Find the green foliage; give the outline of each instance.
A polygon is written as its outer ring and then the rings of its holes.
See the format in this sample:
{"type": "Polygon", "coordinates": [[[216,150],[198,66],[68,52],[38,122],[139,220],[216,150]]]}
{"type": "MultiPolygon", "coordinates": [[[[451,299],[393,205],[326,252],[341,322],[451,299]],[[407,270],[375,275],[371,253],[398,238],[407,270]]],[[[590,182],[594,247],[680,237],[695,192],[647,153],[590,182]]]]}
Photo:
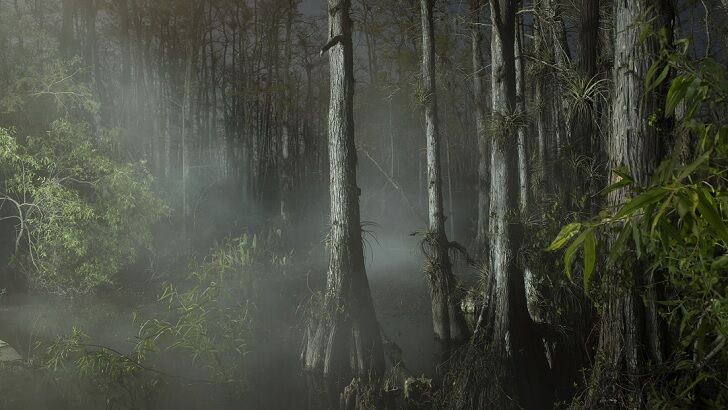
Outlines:
{"type": "Polygon", "coordinates": [[[111,283],[115,274],[127,264],[135,261],[141,250],[151,248],[151,226],[167,212],[167,208],[151,191],[152,178],[141,164],[124,164],[114,160],[93,139],[85,126],[56,121],[46,136],[20,138],[8,130],[0,129],[0,157],[2,161],[3,178],[0,182],[0,208],[5,218],[16,221],[16,267],[26,274],[32,286],[38,289],[59,294],[75,294],[91,292],[100,285],[111,283]]]}
{"type": "Polygon", "coordinates": [[[677,142],[673,156],[662,163],[648,187],[636,188],[624,170],[614,170],[619,180],[605,189],[604,193],[631,188],[633,195],[616,210],[606,210],[590,221],[566,225],[548,249],[557,250],[569,245],[563,256],[568,273],[575,254],[581,249],[584,256],[584,281],[588,282],[596,266],[592,238],[594,233],[613,234],[607,263],[613,266],[638,259],[647,269],[644,275],[652,275],[664,290],[657,310],[669,327],[671,353],[664,366],[654,376],[651,399],[655,407],[689,407],[693,406],[724,407],[728,401],[728,387],[725,383],[728,360],[725,344],[728,333],[728,277],[725,270],[728,265],[728,195],[726,175],[728,160],[728,126],[720,122],[716,113],[725,113],[727,109],[728,72],[726,68],[711,60],[704,61],[697,65],[686,57],[687,42],[677,41],[678,51],[663,49],[662,58],[650,68],[646,80],[647,90],[654,90],[672,76],[666,99],[665,113],[675,115],[677,142]],[[682,107],[679,116],[675,114],[678,107],[682,107]]]}
{"type": "Polygon", "coordinates": [[[165,284],[157,300],[154,316],[145,320],[140,313],[133,317],[137,333],[130,352],[122,352],[109,347],[93,344],[90,337],[75,327],[68,335],[56,338],[46,349],[45,367],[56,375],[59,381],[76,379],[94,392],[113,399],[115,409],[152,408],[147,401],[153,394],[167,383],[178,381],[187,384],[217,385],[224,389],[232,400],[238,401],[247,388],[245,360],[254,326],[258,296],[256,281],[262,278],[273,278],[286,274],[292,253],[283,251],[279,230],[261,234],[245,235],[239,238],[226,240],[217,246],[201,261],[192,264],[188,280],[181,284],[165,284]],[[192,377],[166,371],[159,366],[165,357],[189,363],[196,376],[192,377]]]}
{"type": "Polygon", "coordinates": [[[186,351],[194,361],[202,361],[214,374],[217,379],[226,383],[232,383],[240,379],[242,372],[242,358],[246,353],[246,338],[251,323],[249,313],[256,298],[256,281],[261,273],[284,274],[292,253],[280,253],[280,236],[276,233],[270,232],[263,236],[246,234],[239,238],[227,240],[217,247],[200,263],[195,266],[190,276],[192,285],[189,289],[171,284],[166,284],[158,301],[165,303],[169,318],[158,317],[141,322],[138,351],[164,337],[169,337],[171,348],[186,351]]]}
{"type": "Polygon", "coordinates": [[[563,85],[564,97],[568,103],[569,109],[567,112],[569,118],[584,118],[592,121],[598,128],[598,115],[595,108],[603,101],[607,101],[608,95],[609,81],[605,79],[601,79],[598,75],[591,78],[587,78],[571,68],[567,68],[561,74],[561,81],[563,85]]]}
{"type": "Polygon", "coordinates": [[[104,402],[107,408],[134,409],[143,408],[143,404],[153,396],[161,385],[161,379],[157,373],[148,374],[147,369],[143,363],[148,351],[137,351],[127,355],[111,348],[90,343],[90,337],[75,326],[68,335],[59,336],[45,348],[45,369],[51,373],[56,383],[66,383],[73,380],[74,389],[62,388],[61,393],[69,404],[75,401],[79,401],[76,405],[80,408],[88,408],[92,406],[89,401],[93,402],[92,397],[104,402]],[[87,389],[85,402],[80,402],[75,388],[87,389]]]}

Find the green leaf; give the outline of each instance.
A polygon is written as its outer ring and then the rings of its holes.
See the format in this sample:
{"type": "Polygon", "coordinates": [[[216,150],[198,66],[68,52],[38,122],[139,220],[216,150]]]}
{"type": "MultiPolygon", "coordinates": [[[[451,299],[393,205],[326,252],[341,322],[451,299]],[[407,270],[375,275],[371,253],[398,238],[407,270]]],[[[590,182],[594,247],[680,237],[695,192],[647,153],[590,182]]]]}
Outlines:
{"type": "Polygon", "coordinates": [[[695,189],[698,196],[698,208],[702,215],[708,222],[721,239],[728,245],[728,230],[719,212],[714,205],[713,201],[704,189],[695,189]]]}
{"type": "Polygon", "coordinates": [[[596,195],[605,195],[613,191],[629,185],[634,182],[632,178],[626,169],[622,167],[612,168],[612,172],[620,178],[617,181],[603,189],[596,195]]]}
{"type": "Polygon", "coordinates": [[[620,180],[608,186],[599,192],[597,195],[605,195],[611,192],[626,186],[631,185],[632,181],[628,179],[620,179],[620,180]]]}
{"type": "Polygon", "coordinates": [[[692,174],[693,172],[710,158],[712,151],[708,151],[699,157],[689,165],[685,166],[678,176],[676,181],[681,181],[692,174]]]}
{"type": "Polygon", "coordinates": [[[649,70],[646,79],[646,87],[648,92],[659,86],[666,78],[670,71],[670,65],[666,64],[662,70],[657,78],[656,78],[653,83],[652,79],[657,71],[657,68],[659,68],[659,62],[656,62],[649,70]]]}
{"type": "Polygon", "coordinates": [[[641,234],[639,230],[638,226],[636,223],[632,223],[634,224],[631,224],[632,228],[632,235],[635,247],[635,250],[637,259],[641,259],[642,254],[641,239],[641,234]]]}
{"type": "Polygon", "coordinates": [[[672,82],[669,90],[667,96],[666,100],[665,111],[666,115],[671,115],[676,107],[679,103],[684,97],[690,84],[688,77],[680,76],[675,78],[672,82]]]}
{"type": "Polygon", "coordinates": [[[684,190],[678,192],[677,199],[677,210],[679,214],[681,219],[687,218],[685,216],[691,217],[694,215],[697,205],[698,200],[697,195],[693,190],[684,190]]]}
{"type": "Polygon", "coordinates": [[[663,203],[660,207],[657,213],[653,219],[651,226],[651,238],[655,237],[656,228],[666,211],[668,206],[672,203],[673,194],[671,193],[669,198],[665,201],[663,203]]]}
{"type": "Polygon", "coordinates": [[[591,229],[588,229],[576,238],[569,246],[566,250],[564,254],[564,261],[566,273],[568,278],[571,279],[571,267],[573,263],[573,259],[576,253],[579,249],[586,239],[587,235],[591,233],[591,229]]]}
{"type": "Polygon", "coordinates": [[[654,188],[643,193],[633,198],[626,203],[624,205],[617,213],[614,217],[616,219],[620,219],[632,214],[638,210],[644,208],[661,200],[670,191],[665,188],[654,188]]]}
{"type": "Polygon", "coordinates": [[[608,264],[613,265],[619,257],[624,249],[624,245],[629,237],[631,232],[631,221],[627,221],[623,227],[617,238],[611,247],[608,257],[608,264]]]}
{"type": "Polygon", "coordinates": [[[724,255],[722,255],[719,257],[713,260],[711,264],[711,269],[715,271],[722,271],[728,268],[728,254],[724,255]]]}
{"type": "Polygon", "coordinates": [[[701,80],[699,78],[695,78],[689,82],[685,93],[684,97],[683,97],[687,105],[692,105],[694,99],[698,94],[699,89],[701,84],[701,80]]]}
{"type": "Polygon", "coordinates": [[[622,167],[612,168],[612,172],[617,175],[623,179],[628,180],[632,183],[633,179],[626,168],[622,167]]]}
{"type": "Polygon", "coordinates": [[[594,273],[596,261],[596,243],[593,232],[592,230],[588,230],[584,242],[584,271],[583,275],[584,289],[588,291],[588,286],[592,275],[594,273]]]}
{"type": "Polygon", "coordinates": [[[554,251],[559,249],[563,247],[567,242],[570,239],[581,229],[581,223],[570,223],[563,227],[557,236],[547,249],[547,251],[554,251]]]}

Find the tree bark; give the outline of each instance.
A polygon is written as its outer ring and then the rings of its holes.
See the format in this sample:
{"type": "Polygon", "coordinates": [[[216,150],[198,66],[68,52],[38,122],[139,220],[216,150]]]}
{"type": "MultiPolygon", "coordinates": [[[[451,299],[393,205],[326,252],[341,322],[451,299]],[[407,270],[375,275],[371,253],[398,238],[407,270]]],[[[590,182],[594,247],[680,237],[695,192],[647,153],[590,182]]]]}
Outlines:
{"type": "MultiPolygon", "coordinates": [[[[644,76],[658,56],[659,48],[657,40],[652,36],[640,42],[640,23],[646,16],[655,28],[672,26],[673,12],[667,0],[656,2],[645,0],[635,0],[628,2],[615,2],[614,16],[615,20],[614,98],[612,104],[612,120],[608,151],[610,168],[624,167],[633,178],[637,187],[645,187],[667,149],[663,136],[658,135],[657,128],[649,125],[648,118],[662,107],[662,97],[659,92],[645,93],[644,76]]],[[[639,264],[629,261],[618,266],[607,268],[604,280],[606,295],[597,355],[600,359],[593,370],[591,385],[595,386],[588,398],[588,403],[591,407],[624,408],[644,408],[646,404],[640,379],[645,374],[648,342],[643,315],[645,310],[640,297],[644,280],[639,264]]],[[[627,200],[628,190],[620,189],[609,193],[607,200],[609,209],[615,209],[627,200]]],[[[611,182],[615,182],[617,177],[613,176],[611,182]]]]}
{"type": "Polygon", "coordinates": [[[87,78],[92,86],[100,103],[100,115],[102,124],[108,124],[108,118],[111,114],[108,109],[108,103],[101,76],[101,70],[98,58],[97,29],[97,18],[99,10],[99,5],[98,0],[86,0],[85,7],[85,15],[86,35],[84,47],[84,59],[89,71],[87,78]]]}
{"type": "Polygon", "coordinates": [[[554,76],[553,69],[548,65],[552,63],[551,48],[548,47],[549,39],[549,28],[545,14],[548,9],[547,0],[534,0],[534,8],[535,12],[533,42],[534,55],[538,62],[539,71],[534,77],[534,99],[536,106],[535,112],[536,132],[536,169],[535,174],[537,178],[534,182],[535,189],[534,194],[539,197],[549,191],[546,186],[550,181],[549,173],[552,154],[550,150],[552,137],[549,131],[549,119],[551,115],[552,105],[547,103],[549,96],[549,83],[548,79],[554,76]]]}
{"type": "MultiPolygon", "coordinates": [[[[519,120],[517,124],[518,150],[519,201],[521,213],[525,213],[529,205],[530,187],[528,169],[528,154],[526,134],[526,126],[519,120]]],[[[526,114],[525,77],[522,39],[523,37],[523,24],[520,18],[517,18],[514,46],[516,94],[516,115],[525,118],[526,114]]]]}
{"type": "Polygon", "coordinates": [[[307,370],[323,376],[338,395],[353,378],[380,377],[384,370],[383,347],[366,276],[362,244],[359,207],[359,189],[356,182],[356,170],[357,162],[354,135],[353,101],[354,91],[352,32],[349,0],[328,0],[329,24],[329,39],[339,39],[328,51],[330,64],[329,151],[330,175],[331,225],[329,236],[330,259],[324,299],[319,316],[307,330],[302,359],[307,370]]]}
{"type": "MultiPolygon", "coordinates": [[[[552,110],[553,118],[553,128],[552,132],[554,133],[552,152],[555,152],[554,158],[559,159],[560,165],[556,163],[552,164],[554,169],[552,174],[558,181],[564,177],[563,156],[564,147],[568,147],[570,144],[569,136],[570,132],[568,124],[565,124],[568,107],[560,92],[554,92],[550,95],[553,101],[551,104],[556,108],[552,110]]],[[[561,6],[559,0],[545,0],[547,4],[547,8],[549,16],[552,20],[550,29],[551,33],[550,40],[554,46],[554,60],[555,66],[562,70],[567,70],[571,59],[571,55],[566,32],[566,26],[562,14],[561,6]]]]}
{"type": "Polygon", "coordinates": [[[579,31],[580,57],[579,69],[583,75],[589,78],[597,74],[598,70],[599,36],[600,19],[599,0],[582,0],[579,31]]]}
{"type": "Polygon", "coordinates": [[[441,343],[443,351],[447,352],[453,343],[460,343],[468,337],[467,325],[459,308],[456,292],[457,283],[453,274],[449,253],[450,244],[445,233],[445,217],[443,207],[439,127],[437,108],[436,73],[435,68],[433,0],[421,0],[422,40],[423,59],[422,64],[422,72],[425,94],[424,108],[425,114],[427,149],[428,224],[428,230],[423,245],[426,259],[426,273],[429,277],[431,294],[433,325],[436,339],[441,343]]]}
{"type": "Polygon", "coordinates": [[[129,5],[127,0],[123,0],[118,3],[120,18],[121,19],[120,26],[121,58],[122,61],[120,85],[121,83],[120,125],[125,126],[129,123],[131,113],[132,93],[131,87],[132,81],[132,68],[131,45],[130,30],[131,26],[129,5]]]}
{"type": "MultiPolygon", "coordinates": [[[[598,73],[599,33],[600,17],[598,0],[582,0],[581,13],[579,27],[579,54],[578,75],[585,84],[594,80],[598,73]]],[[[586,155],[594,156],[598,154],[600,147],[595,125],[597,121],[595,117],[596,107],[592,101],[585,101],[585,106],[583,110],[578,110],[572,120],[572,147],[573,155],[579,156],[586,155]]],[[[575,186],[578,196],[586,193],[588,181],[584,181],[577,171],[575,181],[575,186]]]]}
{"type": "Polygon", "coordinates": [[[294,136],[293,135],[295,128],[293,122],[292,90],[293,86],[290,70],[292,55],[292,46],[291,42],[294,16],[297,6],[296,1],[289,0],[287,4],[287,13],[285,33],[285,45],[283,71],[282,114],[281,145],[282,162],[281,165],[281,187],[280,216],[283,221],[288,221],[290,210],[290,199],[293,182],[292,179],[294,156],[296,152],[293,145],[294,136]]]}
{"type": "Polygon", "coordinates": [[[73,21],[73,17],[75,12],[76,0],[62,0],[62,20],[60,44],[60,49],[62,57],[71,57],[73,53],[74,32],[73,21]]]}
{"type": "MultiPolygon", "coordinates": [[[[507,0],[491,0],[492,33],[491,44],[492,78],[492,108],[497,130],[492,140],[491,158],[490,207],[490,227],[489,231],[492,284],[491,293],[487,295],[490,337],[494,356],[502,358],[495,370],[504,384],[507,394],[516,397],[516,401],[528,408],[545,402],[546,362],[540,339],[536,333],[527,310],[523,271],[517,255],[523,240],[522,226],[518,217],[520,202],[518,184],[519,177],[518,156],[518,133],[509,120],[517,110],[515,42],[516,30],[516,7],[519,1],[507,0]]],[[[501,399],[503,405],[515,405],[506,399],[501,399]]]]}
{"type": "Polygon", "coordinates": [[[507,345],[506,334],[510,328],[509,279],[519,274],[514,253],[520,239],[520,232],[516,229],[516,224],[506,223],[506,215],[520,208],[517,187],[518,172],[517,145],[514,130],[505,128],[506,119],[515,112],[516,95],[514,45],[515,11],[515,2],[507,0],[496,0],[491,2],[491,13],[493,32],[491,40],[492,88],[492,105],[494,120],[499,122],[497,133],[492,140],[491,154],[490,215],[489,235],[491,258],[491,273],[495,280],[496,301],[492,336],[497,350],[504,354],[512,349],[507,345]]]}
{"type": "Polygon", "coordinates": [[[470,27],[473,71],[473,93],[475,113],[478,154],[478,208],[475,247],[475,251],[481,259],[487,257],[487,235],[489,222],[490,152],[490,144],[487,133],[487,115],[485,82],[486,69],[483,56],[483,33],[481,19],[483,0],[470,0],[471,23],[470,27]]]}

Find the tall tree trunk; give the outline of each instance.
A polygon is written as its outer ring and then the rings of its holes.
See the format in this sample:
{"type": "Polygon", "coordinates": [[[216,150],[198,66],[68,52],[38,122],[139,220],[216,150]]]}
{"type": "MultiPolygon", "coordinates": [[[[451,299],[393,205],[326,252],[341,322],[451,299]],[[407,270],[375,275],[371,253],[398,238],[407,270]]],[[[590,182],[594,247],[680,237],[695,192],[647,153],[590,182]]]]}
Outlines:
{"type": "MultiPolygon", "coordinates": [[[[581,13],[579,27],[579,62],[577,71],[581,82],[585,87],[595,81],[598,71],[599,33],[600,16],[598,0],[582,0],[581,13]]],[[[585,100],[582,108],[575,112],[572,119],[571,146],[572,156],[597,156],[600,146],[595,125],[598,121],[595,117],[597,108],[592,100],[585,100]]],[[[585,181],[585,176],[578,170],[573,175],[573,181],[576,191],[575,199],[578,204],[582,202],[580,197],[587,194],[588,185],[589,181],[585,181]]]]}
{"type": "Polygon", "coordinates": [[[449,253],[450,244],[445,233],[445,217],[443,207],[439,128],[437,108],[436,75],[435,68],[433,0],[421,0],[422,36],[422,48],[423,52],[422,71],[425,93],[424,109],[425,113],[427,148],[428,225],[428,230],[423,245],[426,256],[426,273],[430,279],[433,325],[436,339],[441,343],[444,351],[448,351],[452,342],[463,342],[468,336],[467,325],[459,308],[456,292],[456,281],[453,274],[449,253]]]}
{"type": "Polygon", "coordinates": [[[290,68],[292,56],[292,46],[291,42],[292,36],[294,15],[296,11],[297,5],[296,1],[289,0],[287,4],[287,15],[285,33],[285,45],[283,71],[282,114],[281,145],[282,162],[280,166],[281,170],[281,186],[280,217],[284,222],[288,219],[290,211],[290,198],[293,185],[293,164],[295,160],[293,156],[297,153],[293,145],[295,129],[293,122],[293,102],[291,101],[293,93],[292,89],[293,87],[292,76],[290,72],[290,68]]]}
{"type": "Polygon", "coordinates": [[[470,28],[471,39],[473,74],[473,95],[474,99],[478,154],[478,206],[475,248],[479,258],[485,258],[487,250],[487,236],[489,220],[489,202],[490,196],[489,192],[490,162],[490,145],[487,134],[487,115],[485,81],[486,69],[483,56],[483,33],[481,19],[483,0],[470,0],[471,23],[470,28]]]}
{"type": "MultiPolygon", "coordinates": [[[[492,104],[496,133],[493,137],[491,150],[490,225],[489,231],[492,284],[488,297],[490,339],[494,356],[502,359],[495,370],[504,384],[507,394],[517,396],[516,400],[526,407],[532,407],[544,400],[546,363],[542,345],[529,316],[527,307],[523,271],[517,255],[523,240],[522,226],[517,216],[520,206],[519,194],[518,141],[517,131],[508,119],[517,111],[515,42],[516,30],[516,8],[518,0],[491,0],[492,33],[491,44],[492,78],[492,104]]],[[[502,400],[503,405],[515,405],[507,400],[502,400]]]]}
{"type": "MultiPolygon", "coordinates": [[[[581,289],[575,289],[575,303],[561,307],[561,315],[548,318],[552,325],[563,326],[569,330],[569,335],[554,341],[552,355],[553,381],[557,387],[557,399],[568,400],[574,396],[577,383],[581,382],[580,372],[587,364],[586,340],[593,326],[591,322],[592,304],[581,289]]],[[[601,157],[596,122],[597,106],[590,100],[586,100],[580,105],[572,104],[571,110],[570,137],[564,143],[560,164],[573,164],[578,162],[573,160],[566,160],[566,155],[576,158],[590,157],[597,160],[601,157]]],[[[599,16],[599,2],[595,0],[582,0],[579,27],[579,40],[577,74],[579,78],[576,83],[585,87],[597,80],[598,67],[597,63],[600,25],[599,16]]],[[[562,166],[560,175],[557,179],[567,211],[590,215],[593,202],[589,188],[600,183],[582,168],[566,168],[562,166]]],[[[554,36],[555,41],[562,36],[560,28],[564,25],[560,24],[554,28],[558,31],[554,36]]],[[[557,116],[565,116],[565,109],[557,105],[557,116]]],[[[547,3],[547,7],[554,12],[559,12],[558,7],[547,3]]],[[[564,54],[556,53],[557,60],[564,54]]],[[[553,126],[566,130],[557,123],[553,126]]],[[[561,99],[560,95],[556,92],[555,97],[561,99]]]]}
{"type": "MultiPolygon", "coordinates": [[[[554,163],[553,176],[558,181],[564,177],[565,169],[563,165],[567,163],[563,157],[564,148],[570,145],[569,137],[570,131],[567,123],[565,125],[568,107],[566,102],[561,93],[556,86],[554,92],[551,93],[552,102],[550,103],[556,108],[552,110],[553,119],[552,120],[554,137],[552,150],[555,154],[553,157],[559,160],[559,164],[554,163]]],[[[554,54],[554,65],[561,70],[567,70],[570,63],[571,55],[566,32],[566,25],[563,18],[560,1],[556,0],[545,0],[547,4],[547,13],[552,20],[549,29],[551,35],[549,41],[553,44],[554,54]]]]}
{"type": "Polygon", "coordinates": [[[491,156],[490,209],[489,237],[491,257],[491,273],[494,277],[497,301],[493,318],[495,322],[492,329],[495,348],[504,354],[512,349],[507,345],[506,335],[511,325],[511,319],[509,301],[509,278],[520,275],[513,250],[517,248],[521,235],[514,224],[506,223],[506,215],[520,208],[517,187],[518,174],[517,157],[517,140],[513,129],[506,129],[506,119],[515,112],[516,95],[514,45],[515,3],[509,0],[493,0],[491,4],[491,14],[493,31],[491,40],[492,90],[492,109],[498,135],[492,139],[491,156]]]}
{"type": "Polygon", "coordinates": [[[535,174],[538,179],[534,181],[535,189],[534,193],[536,197],[541,197],[547,192],[546,185],[549,180],[548,166],[551,154],[548,149],[550,145],[551,135],[548,131],[551,104],[546,103],[549,96],[548,91],[548,77],[554,75],[552,68],[548,66],[551,62],[551,50],[548,46],[549,40],[549,29],[545,14],[548,9],[546,3],[550,0],[534,0],[535,17],[534,21],[533,46],[535,58],[539,61],[537,74],[533,76],[534,84],[534,100],[536,104],[535,120],[536,124],[536,141],[537,161],[535,174]]]}
{"type": "Polygon", "coordinates": [[[86,33],[84,48],[84,57],[85,63],[88,67],[92,67],[94,76],[98,69],[97,64],[96,48],[97,44],[96,22],[97,18],[99,5],[98,5],[97,0],[85,0],[84,16],[86,33]]]}
{"type": "Polygon", "coordinates": [[[329,41],[321,52],[329,51],[330,67],[329,148],[330,177],[331,225],[328,242],[330,257],[324,300],[316,322],[308,328],[302,358],[306,369],[323,375],[334,392],[333,400],[354,377],[380,377],[384,370],[383,348],[366,275],[362,245],[359,205],[359,191],[356,180],[357,161],[354,134],[353,104],[354,88],[352,29],[349,0],[328,0],[329,24],[329,41]]]}
{"type": "Polygon", "coordinates": [[[76,0],[62,0],[62,20],[60,44],[60,50],[63,57],[70,57],[73,53],[74,31],[74,26],[73,17],[75,12],[76,0]]]}
{"type": "Polygon", "coordinates": [[[84,58],[86,66],[90,68],[87,78],[92,86],[100,103],[100,112],[102,123],[106,123],[109,113],[106,98],[101,79],[101,72],[98,57],[97,34],[96,26],[99,7],[98,0],[86,0],[85,9],[85,13],[86,37],[84,47],[84,58]]]}
{"type": "Polygon", "coordinates": [[[599,8],[600,4],[599,0],[582,0],[581,14],[580,18],[579,35],[580,57],[579,68],[581,72],[586,78],[590,78],[597,74],[598,70],[599,39],[600,17],[600,13],[599,8]]]}
{"type": "MultiPolygon", "coordinates": [[[[516,115],[525,118],[526,114],[525,77],[525,72],[523,52],[523,24],[520,18],[517,18],[514,46],[516,94],[516,115]]],[[[528,170],[528,154],[526,134],[526,127],[519,118],[517,125],[518,149],[519,202],[521,212],[525,213],[529,203],[530,188],[528,170]]]]}
{"type": "MultiPolygon", "coordinates": [[[[649,117],[658,112],[662,106],[662,98],[659,92],[645,93],[644,77],[658,56],[659,50],[658,40],[652,37],[640,42],[640,21],[652,21],[653,28],[672,27],[673,13],[668,0],[653,1],[645,0],[635,0],[627,2],[615,2],[614,16],[615,20],[614,98],[612,104],[612,120],[608,151],[610,168],[624,167],[633,178],[637,187],[645,187],[667,149],[663,136],[658,135],[657,128],[649,125],[649,117]]],[[[644,281],[643,274],[644,268],[637,263],[627,262],[619,266],[607,268],[604,279],[606,298],[602,319],[597,357],[600,359],[593,372],[591,383],[594,387],[588,398],[588,403],[591,407],[630,408],[642,408],[646,406],[640,379],[646,370],[648,340],[643,315],[645,310],[640,297],[644,281]]],[[[607,199],[609,209],[615,209],[627,199],[628,191],[621,189],[610,192],[607,199]]],[[[614,175],[611,182],[616,182],[614,175]]]]}
{"type": "Polygon", "coordinates": [[[120,126],[127,127],[129,123],[131,105],[132,101],[132,89],[131,91],[132,75],[131,40],[130,35],[131,21],[128,0],[121,0],[118,4],[121,21],[120,24],[121,58],[122,62],[121,73],[121,108],[120,106],[121,114],[120,126]]]}

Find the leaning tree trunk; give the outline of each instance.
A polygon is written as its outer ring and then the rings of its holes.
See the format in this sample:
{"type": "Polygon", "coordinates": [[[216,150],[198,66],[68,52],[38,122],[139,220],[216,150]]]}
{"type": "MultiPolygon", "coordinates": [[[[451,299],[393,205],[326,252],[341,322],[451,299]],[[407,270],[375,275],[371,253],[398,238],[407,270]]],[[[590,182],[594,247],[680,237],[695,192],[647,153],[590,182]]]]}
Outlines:
{"type": "Polygon", "coordinates": [[[471,22],[471,39],[473,74],[473,96],[474,100],[478,153],[478,208],[475,247],[478,258],[484,259],[487,251],[487,237],[489,214],[490,145],[487,134],[487,117],[486,112],[485,78],[486,70],[482,51],[483,35],[481,19],[483,0],[470,0],[471,22]]]}
{"type": "MultiPolygon", "coordinates": [[[[653,28],[666,27],[671,28],[673,14],[668,0],[634,0],[627,2],[615,2],[614,16],[615,20],[614,98],[612,104],[612,122],[608,148],[609,168],[624,167],[633,178],[637,187],[645,187],[666,151],[664,136],[658,135],[657,128],[648,124],[650,116],[659,112],[662,105],[660,92],[645,93],[644,79],[648,70],[658,56],[659,50],[658,40],[652,37],[640,42],[641,21],[652,21],[653,28]]],[[[645,373],[650,324],[642,320],[645,310],[640,297],[644,280],[642,274],[644,270],[636,263],[629,262],[607,269],[604,282],[606,297],[602,319],[597,357],[600,359],[593,371],[588,405],[592,407],[629,408],[644,408],[646,404],[640,379],[645,373]]],[[[617,208],[627,200],[628,190],[622,189],[610,192],[607,199],[609,209],[617,208]]]]}
{"type": "MultiPolygon", "coordinates": [[[[517,396],[516,400],[527,407],[543,404],[546,363],[540,339],[536,333],[527,310],[523,271],[517,255],[523,239],[522,225],[518,217],[520,202],[519,193],[518,144],[517,130],[512,125],[512,118],[516,111],[515,25],[517,0],[492,0],[491,5],[492,30],[491,47],[492,75],[492,106],[495,126],[491,151],[490,215],[489,245],[493,283],[488,297],[490,340],[494,357],[503,358],[493,370],[501,381],[508,396],[517,396]]],[[[513,402],[502,397],[497,399],[503,405],[514,406],[513,402]]]]}
{"type": "Polygon", "coordinates": [[[425,93],[424,107],[426,124],[427,156],[428,211],[429,226],[423,245],[427,260],[426,272],[430,280],[434,332],[444,351],[449,350],[451,342],[463,342],[468,336],[468,327],[460,310],[456,295],[456,281],[453,274],[449,253],[450,244],[445,234],[445,217],[443,209],[439,131],[435,71],[433,0],[421,0],[422,33],[423,49],[422,71],[425,93]]]}
{"type": "Polygon", "coordinates": [[[331,83],[328,131],[329,141],[331,224],[328,243],[330,256],[324,299],[320,307],[319,315],[308,328],[302,354],[305,369],[315,374],[322,375],[333,396],[331,401],[336,401],[338,395],[353,378],[378,377],[382,375],[384,368],[382,343],[366,275],[362,245],[359,204],[359,191],[356,180],[356,151],[354,139],[353,99],[354,91],[352,29],[349,0],[329,0],[329,41],[321,51],[329,53],[331,83]]]}

